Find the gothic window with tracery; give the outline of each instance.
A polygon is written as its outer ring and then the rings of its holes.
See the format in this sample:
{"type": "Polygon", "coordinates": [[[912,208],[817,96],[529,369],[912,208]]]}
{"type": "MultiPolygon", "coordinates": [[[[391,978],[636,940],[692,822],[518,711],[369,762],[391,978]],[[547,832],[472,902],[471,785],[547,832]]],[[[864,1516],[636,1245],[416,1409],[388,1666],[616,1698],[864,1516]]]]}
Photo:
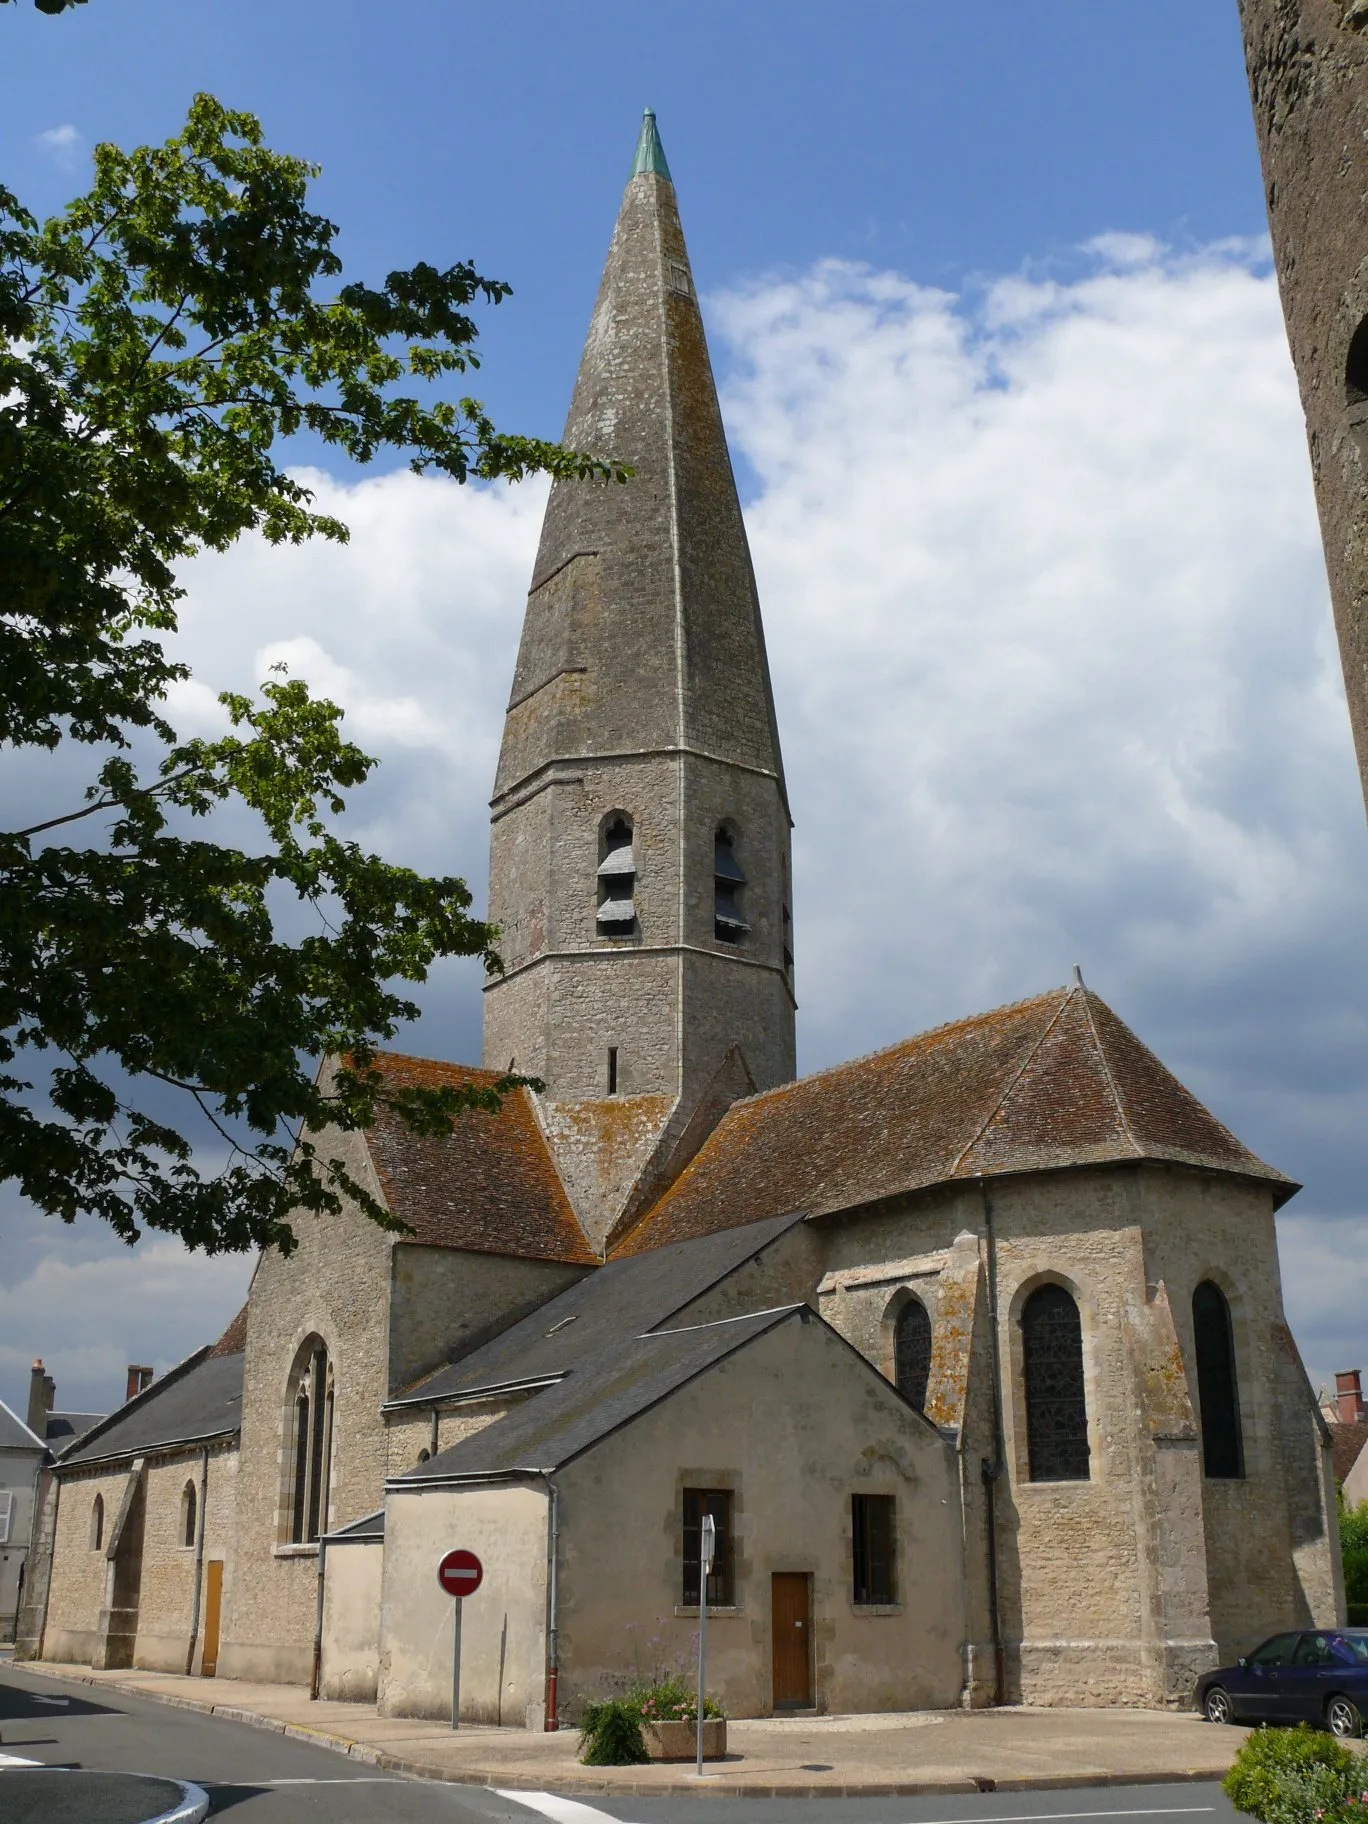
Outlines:
{"type": "Polygon", "coordinates": [[[333,1372],[325,1343],[315,1336],[301,1347],[291,1376],[287,1417],[290,1430],[290,1448],[286,1455],[290,1474],[286,1505],[286,1537],[291,1544],[314,1543],[327,1528],[328,1519],[334,1396],[333,1372]]]}
{"type": "Polygon", "coordinates": [[[930,1319],[925,1307],[917,1298],[910,1297],[897,1314],[894,1335],[894,1381],[903,1397],[920,1412],[925,1410],[931,1358],[932,1334],[930,1319]]]}
{"type": "Polygon", "coordinates": [[[1030,1294],[1022,1310],[1021,1321],[1029,1474],[1031,1481],[1088,1480],[1090,1467],[1081,1322],[1077,1304],[1069,1292],[1058,1284],[1045,1284],[1030,1294]]]}
{"type": "Polygon", "coordinates": [[[1221,1289],[1209,1279],[1198,1284],[1193,1296],[1193,1324],[1205,1476],[1209,1478],[1240,1479],[1244,1472],[1233,1331],[1228,1303],[1221,1289]]]}

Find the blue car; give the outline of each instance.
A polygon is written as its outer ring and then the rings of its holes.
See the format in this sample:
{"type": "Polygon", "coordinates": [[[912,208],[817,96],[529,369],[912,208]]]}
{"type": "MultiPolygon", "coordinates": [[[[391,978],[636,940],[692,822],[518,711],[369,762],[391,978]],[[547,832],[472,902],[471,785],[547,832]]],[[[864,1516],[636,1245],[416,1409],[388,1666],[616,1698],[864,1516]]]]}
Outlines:
{"type": "Polygon", "coordinates": [[[1235,1665],[1207,1672],[1198,1682],[1195,1702],[1210,1722],[1250,1724],[1307,1722],[1321,1725],[1341,1739],[1361,1736],[1368,1711],[1368,1629],[1322,1629],[1284,1632],[1271,1637],[1235,1665]]]}

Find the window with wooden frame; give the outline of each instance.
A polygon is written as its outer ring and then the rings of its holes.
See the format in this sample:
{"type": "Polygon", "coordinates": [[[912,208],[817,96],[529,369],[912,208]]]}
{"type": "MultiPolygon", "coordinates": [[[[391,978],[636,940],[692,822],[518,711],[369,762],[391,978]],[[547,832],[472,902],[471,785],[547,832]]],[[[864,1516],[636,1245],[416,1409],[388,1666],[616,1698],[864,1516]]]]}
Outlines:
{"type": "Polygon", "coordinates": [[[682,1541],[683,1550],[682,1607],[698,1607],[700,1602],[701,1536],[703,1516],[711,1514],[715,1528],[715,1548],[712,1566],[707,1581],[708,1607],[731,1607],[735,1600],[733,1566],[734,1559],[732,1533],[733,1493],[729,1490],[685,1488],[683,1492],[682,1541]]]}
{"type": "Polygon", "coordinates": [[[896,1517],[895,1500],[892,1496],[854,1494],[852,1499],[853,1575],[853,1600],[856,1605],[867,1606],[893,1605],[896,1601],[896,1517]]]}

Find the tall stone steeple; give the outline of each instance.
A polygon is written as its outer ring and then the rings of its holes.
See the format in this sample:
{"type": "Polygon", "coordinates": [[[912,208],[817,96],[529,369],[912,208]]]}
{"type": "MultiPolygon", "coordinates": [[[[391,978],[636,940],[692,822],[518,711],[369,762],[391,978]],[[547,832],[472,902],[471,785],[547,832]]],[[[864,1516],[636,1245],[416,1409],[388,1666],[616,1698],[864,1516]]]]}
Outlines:
{"type": "Polygon", "coordinates": [[[757,592],[673,185],[655,123],[648,110],[608,253],[563,440],[632,465],[626,484],[556,482],[549,500],[529,595],[492,804],[490,918],[500,926],[505,974],[486,986],[485,1061],[544,1078],[542,1116],[582,1223],[597,1246],[694,1149],[733,1098],[789,1080],[794,1071],[794,1012],[789,931],[790,825],[757,592]]]}

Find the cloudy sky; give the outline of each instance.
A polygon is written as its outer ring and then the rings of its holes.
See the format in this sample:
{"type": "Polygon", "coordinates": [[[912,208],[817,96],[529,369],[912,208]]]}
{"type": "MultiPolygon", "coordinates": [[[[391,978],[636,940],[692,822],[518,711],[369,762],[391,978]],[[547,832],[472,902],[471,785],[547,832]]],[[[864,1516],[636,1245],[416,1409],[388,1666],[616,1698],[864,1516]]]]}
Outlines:
{"type": "MultiPolygon", "coordinates": [[[[272,139],[323,160],[325,196],[360,272],[471,251],[518,287],[492,335],[482,389],[511,428],[557,433],[642,101],[657,105],[705,305],[760,581],[793,805],[801,1068],[810,1069],[1065,980],[1074,964],[1244,1141],[1306,1185],[1280,1220],[1288,1309],[1314,1379],[1362,1361],[1368,1215],[1361,1112],[1368,1069],[1368,860],[1295,393],[1265,246],[1233,6],[1155,2],[1136,20],[1101,22],[1088,2],[1018,7],[858,6],[834,49],[815,6],[510,7],[515,24],[419,0],[407,54],[358,68],[374,9],[299,0],[283,29],[264,1],[236,8],[229,42],[167,5],[93,3],[58,23],[7,8],[4,82],[28,71],[0,111],[5,177],[44,208],[78,185],[92,139],[160,137],[197,86],[261,111],[272,139]],[[309,83],[287,79],[308,51],[309,83]]],[[[249,544],[191,567],[183,646],[199,679],[174,705],[184,730],[212,727],[214,691],[252,686],[277,659],[346,706],[351,731],[385,763],[354,806],[353,832],[394,859],[484,884],[487,798],[544,490],[475,491],[410,476],[315,473],[319,501],[352,525],[352,545],[280,552],[249,544]]],[[[130,1359],[167,1365],[226,1322],[244,1291],[248,1262],[196,1262],[162,1240],[127,1251],[92,1230],[61,1229],[0,1203],[0,1397],[20,1403],[30,1359],[41,1352],[70,1404],[108,1404],[130,1359]]],[[[432,981],[412,1050],[478,1056],[478,983],[455,966],[432,981]]]]}

